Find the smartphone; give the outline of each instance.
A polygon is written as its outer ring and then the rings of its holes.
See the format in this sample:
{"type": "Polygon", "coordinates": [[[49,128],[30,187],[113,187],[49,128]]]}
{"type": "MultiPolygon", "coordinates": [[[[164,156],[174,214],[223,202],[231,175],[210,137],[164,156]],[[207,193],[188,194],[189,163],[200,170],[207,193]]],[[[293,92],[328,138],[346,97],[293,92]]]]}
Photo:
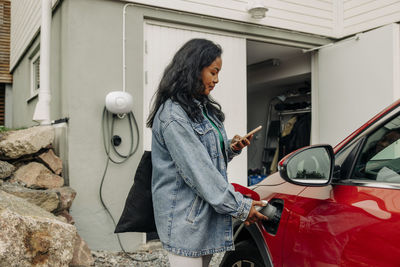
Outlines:
{"type": "Polygon", "coordinates": [[[254,134],[263,128],[262,127],[261,125],[259,126],[248,133],[243,137],[245,138],[249,137],[249,136],[254,134]]]}
{"type": "Polygon", "coordinates": [[[235,141],[236,142],[232,144],[234,145],[238,144],[236,143],[238,142],[245,138],[247,138],[251,135],[256,133],[257,132],[262,129],[262,126],[261,125],[259,126],[248,133],[243,137],[242,138],[241,140],[235,141]]]}

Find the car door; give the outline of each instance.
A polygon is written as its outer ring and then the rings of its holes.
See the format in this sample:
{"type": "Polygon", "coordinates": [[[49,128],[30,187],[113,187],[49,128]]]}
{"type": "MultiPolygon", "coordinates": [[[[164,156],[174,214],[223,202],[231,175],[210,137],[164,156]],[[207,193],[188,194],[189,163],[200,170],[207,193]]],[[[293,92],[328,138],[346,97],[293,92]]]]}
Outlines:
{"type": "Polygon", "coordinates": [[[292,210],[286,226],[286,231],[283,247],[283,266],[400,266],[400,114],[398,113],[383,119],[383,122],[349,144],[336,155],[334,181],[331,186],[319,187],[308,187],[297,196],[295,206],[292,210]]]}

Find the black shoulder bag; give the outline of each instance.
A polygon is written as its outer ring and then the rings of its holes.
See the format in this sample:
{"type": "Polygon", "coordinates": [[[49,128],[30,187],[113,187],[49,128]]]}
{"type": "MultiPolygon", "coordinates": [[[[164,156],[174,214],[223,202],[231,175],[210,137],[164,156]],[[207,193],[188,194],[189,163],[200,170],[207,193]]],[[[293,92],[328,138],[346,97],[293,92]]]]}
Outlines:
{"type": "Polygon", "coordinates": [[[114,232],[114,233],[133,232],[144,232],[148,233],[156,231],[152,201],[151,181],[152,173],[151,151],[145,151],[137,168],[134,179],[134,183],[131,188],[125,203],[125,207],[114,232]]]}

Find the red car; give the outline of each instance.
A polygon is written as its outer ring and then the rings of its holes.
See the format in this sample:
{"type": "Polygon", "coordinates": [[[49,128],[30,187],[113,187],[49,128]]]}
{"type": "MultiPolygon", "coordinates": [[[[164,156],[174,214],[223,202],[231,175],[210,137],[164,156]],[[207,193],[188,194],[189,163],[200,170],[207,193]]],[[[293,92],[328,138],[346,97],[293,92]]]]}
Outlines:
{"type": "Polygon", "coordinates": [[[244,188],[236,189],[252,198],[266,200],[274,208],[269,210],[269,220],[246,227],[238,222],[234,227],[236,250],[225,254],[221,266],[396,266],[400,266],[400,99],[369,121],[334,148],[328,145],[309,146],[296,151],[281,160],[279,164],[279,171],[250,189],[244,188]]]}

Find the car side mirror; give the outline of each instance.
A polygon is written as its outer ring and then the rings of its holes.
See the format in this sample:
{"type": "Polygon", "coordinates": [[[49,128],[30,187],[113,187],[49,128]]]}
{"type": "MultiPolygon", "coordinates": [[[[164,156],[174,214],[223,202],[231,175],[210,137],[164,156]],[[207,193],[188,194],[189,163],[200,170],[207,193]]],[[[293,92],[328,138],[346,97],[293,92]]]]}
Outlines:
{"type": "Polygon", "coordinates": [[[329,145],[316,145],[303,148],[291,153],[279,162],[279,171],[282,178],[291,183],[304,186],[325,186],[330,184],[333,175],[334,163],[334,153],[332,147],[329,145]]]}

